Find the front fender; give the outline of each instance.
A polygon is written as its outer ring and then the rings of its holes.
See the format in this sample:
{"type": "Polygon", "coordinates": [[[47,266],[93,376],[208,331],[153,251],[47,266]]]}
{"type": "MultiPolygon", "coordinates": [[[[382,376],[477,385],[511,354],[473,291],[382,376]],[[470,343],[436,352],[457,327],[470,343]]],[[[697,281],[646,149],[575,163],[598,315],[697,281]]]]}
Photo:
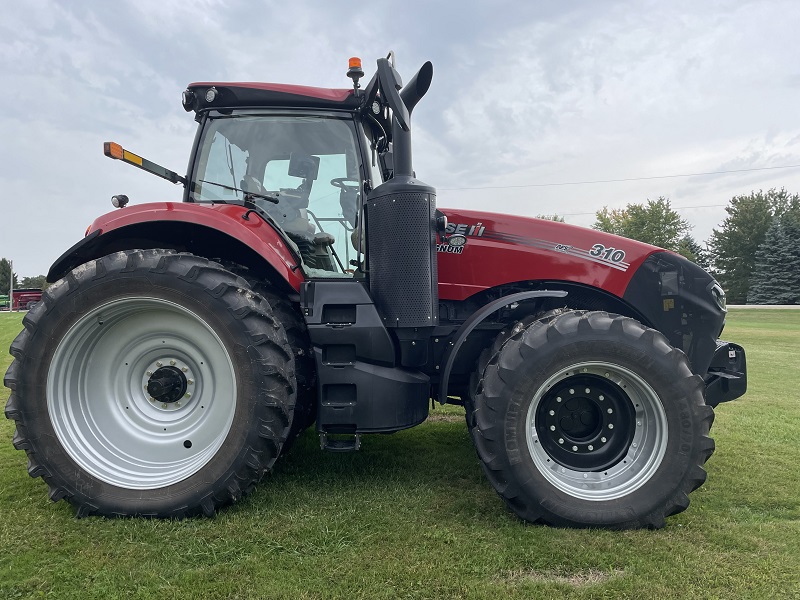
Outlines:
{"type": "Polygon", "coordinates": [[[87,236],[58,258],[49,270],[47,281],[55,282],[76,266],[85,262],[119,250],[134,248],[170,248],[188,251],[209,258],[224,258],[256,269],[265,263],[297,292],[304,280],[299,258],[276,229],[252,211],[238,205],[181,203],[164,202],[131,206],[108,213],[96,219],[87,231],[87,236]]]}
{"type": "Polygon", "coordinates": [[[505,306],[515,303],[535,298],[548,297],[558,298],[567,296],[568,292],[559,290],[540,290],[515,293],[497,299],[480,308],[467,319],[456,332],[443,360],[445,364],[440,381],[438,399],[440,403],[445,404],[447,399],[450,375],[458,353],[470,333],[482,322],[492,314],[505,306]]]}

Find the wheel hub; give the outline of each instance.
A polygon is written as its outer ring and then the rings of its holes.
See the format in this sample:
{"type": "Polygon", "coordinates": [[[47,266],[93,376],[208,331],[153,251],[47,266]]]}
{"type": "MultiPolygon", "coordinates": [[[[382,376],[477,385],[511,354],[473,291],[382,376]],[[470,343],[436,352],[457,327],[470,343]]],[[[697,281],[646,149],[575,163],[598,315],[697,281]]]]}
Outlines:
{"type": "Polygon", "coordinates": [[[165,366],[157,369],[150,377],[146,386],[148,394],[157,402],[171,404],[179,401],[186,393],[188,386],[187,378],[181,370],[174,366],[165,366]]]}
{"type": "Polygon", "coordinates": [[[577,471],[597,471],[609,468],[619,462],[625,455],[632,441],[636,426],[636,419],[634,407],[616,383],[593,374],[584,374],[565,378],[551,388],[545,395],[539,405],[536,417],[536,430],[542,446],[557,463],[577,471]]]}
{"type": "Polygon", "coordinates": [[[168,355],[151,362],[145,369],[142,379],[142,388],[151,405],[162,410],[175,411],[186,405],[196,391],[196,376],[188,363],[177,356],[168,355]]]}

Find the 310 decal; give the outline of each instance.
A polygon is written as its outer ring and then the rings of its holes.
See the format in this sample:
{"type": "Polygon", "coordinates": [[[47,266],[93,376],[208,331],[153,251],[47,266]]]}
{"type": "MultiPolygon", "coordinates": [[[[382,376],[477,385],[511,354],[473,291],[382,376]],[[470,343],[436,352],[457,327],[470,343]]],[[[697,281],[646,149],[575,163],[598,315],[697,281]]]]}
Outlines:
{"type": "Polygon", "coordinates": [[[626,255],[623,250],[612,247],[607,247],[599,243],[592,246],[589,252],[590,256],[598,257],[613,263],[619,263],[624,261],[626,255]]]}

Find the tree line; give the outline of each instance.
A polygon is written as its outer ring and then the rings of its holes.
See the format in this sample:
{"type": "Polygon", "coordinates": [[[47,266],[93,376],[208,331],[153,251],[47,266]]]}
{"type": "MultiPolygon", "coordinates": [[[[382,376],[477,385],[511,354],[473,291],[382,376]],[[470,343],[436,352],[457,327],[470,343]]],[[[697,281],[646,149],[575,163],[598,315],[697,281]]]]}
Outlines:
{"type": "Polygon", "coordinates": [[[771,189],[733,197],[726,208],[727,216],[703,246],[690,235],[691,225],[671,207],[669,199],[662,197],[642,203],[628,204],[625,208],[608,210],[607,206],[597,212],[593,228],[645,242],[679,253],[711,272],[722,286],[730,304],[800,304],[800,194],[791,194],[784,189],[771,189]]]}

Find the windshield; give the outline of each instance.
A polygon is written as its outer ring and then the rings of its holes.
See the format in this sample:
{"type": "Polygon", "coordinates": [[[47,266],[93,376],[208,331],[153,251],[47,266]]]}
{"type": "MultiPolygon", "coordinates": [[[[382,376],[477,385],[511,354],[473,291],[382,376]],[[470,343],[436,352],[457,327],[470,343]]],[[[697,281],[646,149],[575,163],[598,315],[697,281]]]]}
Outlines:
{"type": "Polygon", "coordinates": [[[356,258],[355,244],[351,238],[356,226],[361,187],[360,162],[356,144],[354,125],[350,119],[301,115],[235,115],[208,119],[203,133],[191,187],[193,201],[243,203],[246,199],[264,210],[287,234],[300,250],[307,273],[313,276],[349,275],[353,268],[350,261],[356,258]]]}

